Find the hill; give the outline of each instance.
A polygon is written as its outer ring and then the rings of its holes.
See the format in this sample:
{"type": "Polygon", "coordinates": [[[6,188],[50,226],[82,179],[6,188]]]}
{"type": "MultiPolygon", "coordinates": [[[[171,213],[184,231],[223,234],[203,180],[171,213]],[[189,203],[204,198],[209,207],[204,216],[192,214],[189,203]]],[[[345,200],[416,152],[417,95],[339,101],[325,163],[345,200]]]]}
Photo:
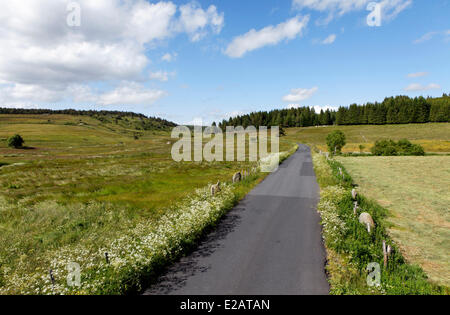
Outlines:
{"type": "Polygon", "coordinates": [[[367,125],[345,126],[329,126],[286,129],[287,133],[287,139],[313,145],[323,151],[327,151],[326,139],[327,135],[335,130],[339,130],[343,131],[347,139],[347,145],[343,148],[343,153],[360,152],[360,146],[363,146],[363,152],[369,152],[374,143],[378,140],[387,139],[391,139],[397,141],[403,139],[408,139],[413,143],[422,145],[427,153],[450,153],[450,123],[427,123],[425,124],[410,124],[388,125],[367,125]]]}
{"type": "MultiPolygon", "coordinates": [[[[152,117],[148,117],[142,114],[138,114],[133,112],[109,111],[79,110],[68,109],[64,110],[35,109],[0,108],[0,115],[18,115],[24,117],[27,115],[34,115],[32,116],[35,120],[39,114],[44,116],[49,122],[52,118],[47,116],[64,115],[83,117],[90,117],[106,125],[109,124],[121,129],[148,130],[168,130],[178,125],[177,124],[160,118],[152,117]]],[[[66,123],[77,123],[73,121],[69,121],[66,123]]]]}

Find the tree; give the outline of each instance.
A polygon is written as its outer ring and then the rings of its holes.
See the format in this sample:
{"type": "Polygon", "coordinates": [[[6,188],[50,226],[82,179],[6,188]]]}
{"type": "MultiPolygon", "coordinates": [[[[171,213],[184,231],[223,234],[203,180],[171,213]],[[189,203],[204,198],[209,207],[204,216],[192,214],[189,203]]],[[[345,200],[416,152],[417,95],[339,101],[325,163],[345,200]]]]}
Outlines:
{"type": "Polygon", "coordinates": [[[328,135],[326,139],[328,148],[330,153],[339,154],[341,153],[342,149],[346,144],[346,139],[345,135],[342,131],[338,130],[336,130],[328,135]]]}
{"type": "Polygon", "coordinates": [[[17,134],[11,137],[7,140],[9,148],[10,147],[16,148],[21,148],[23,145],[25,141],[23,139],[20,135],[17,134]]]}
{"type": "Polygon", "coordinates": [[[365,148],[365,146],[363,145],[359,145],[359,149],[361,154],[362,154],[365,148]]]}

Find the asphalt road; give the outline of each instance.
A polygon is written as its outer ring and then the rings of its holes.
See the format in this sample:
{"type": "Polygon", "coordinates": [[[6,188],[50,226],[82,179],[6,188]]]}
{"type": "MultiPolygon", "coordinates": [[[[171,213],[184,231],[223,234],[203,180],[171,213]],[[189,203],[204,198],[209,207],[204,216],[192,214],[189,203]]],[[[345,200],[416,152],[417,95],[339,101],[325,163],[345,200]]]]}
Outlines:
{"type": "Polygon", "coordinates": [[[324,269],[326,257],[321,235],[320,218],[316,210],[319,194],[319,189],[314,172],[309,148],[301,144],[299,150],[282,164],[278,170],[271,174],[231,211],[225,217],[216,230],[207,237],[193,253],[171,266],[158,282],[147,290],[144,294],[208,295],[320,295],[329,293],[329,287],[324,269]]]}

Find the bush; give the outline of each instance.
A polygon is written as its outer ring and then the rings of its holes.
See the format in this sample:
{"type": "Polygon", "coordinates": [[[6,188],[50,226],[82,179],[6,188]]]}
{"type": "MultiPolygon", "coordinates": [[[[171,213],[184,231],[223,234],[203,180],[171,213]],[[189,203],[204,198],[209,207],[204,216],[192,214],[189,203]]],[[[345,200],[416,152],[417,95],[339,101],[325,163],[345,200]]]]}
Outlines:
{"type": "Polygon", "coordinates": [[[422,146],[414,144],[404,138],[396,143],[395,141],[391,140],[385,140],[377,141],[374,146],[371,150],[372,154],[379,156],[395,156],[399,155],[408,156],[422,156],[426,154],[422,146]]]}
{"type": "Polygon", "coordinates": [[[21,148],[23,145],[25,141],[23,139],[20,135],[16,134],[8,139],[7,142],[9,147],[17,148],[21,148]]]}
{"type": "Polygon", "coordinates": [[[342,131],[338,130],[336,130],[328,135],[326,139],[328,149],[330,153],[341,154],[342,149],[346,144],[346,139],[345,135],[342,131]]]}

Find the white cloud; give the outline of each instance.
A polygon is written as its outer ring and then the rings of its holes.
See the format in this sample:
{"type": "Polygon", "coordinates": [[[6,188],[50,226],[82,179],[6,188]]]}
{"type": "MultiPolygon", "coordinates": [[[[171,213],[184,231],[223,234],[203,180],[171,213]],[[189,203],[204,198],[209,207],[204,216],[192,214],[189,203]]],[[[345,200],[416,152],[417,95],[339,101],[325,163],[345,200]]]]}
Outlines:
{"type": "Polygon", "coordinates": [[[412,83],[403,90],[408,91],[426,91],[430,90],[441,89],[441,86],[437,84],[433,83],[427,85],[423,85],[418,83],[412,83]]]}
{"type": "Polygon", "coordinates": [[[167,53],[163,55],[161,59],[162,61],[171,62],[175,60],[177,56],[177,53],[167,53]]]}
{"type": "Polygon", "coordinates": [[[330,106],[331,105],[328,105],[324,106],[314,106],[310,108],[314,108],[314,109],[316,113],[320,113],[321,110],[325,111],[324,112],[328,110],[333,111],[337,111],[338,109],[338,107],[330,106]]]}
{"type": "Polygon", "coordinates": [[[238,58],[242,57],[247,53],[265,46],[277,44],[284,40],[291,40],[302,34],[303,29],[306,27],[309,21],[309,16],[302,17],[298,16],[285,22],[281,23],[276,26],[268,26],[258,31],[254,29],[251,30],[245,34],[234,38],[225,51],[225,54],[232,58],[238,58]]]}
{"type": "Polygon", "coordinates": [[[429,32],[425,34],[419,38],[413,41],[414,44],[420,44],[428,41],[432,39],[436,36],[443,36],[444,38],[444,40],[448,40],[450,36],[450,30],[445,30],[447,31],[435,31],[429,32]]]}
{"type": "Polygon", "coordinates": [[[161,98],[167,95],[166,91],[146,88],[142,85],[134,82],[122,82],[119,86],[112,90],[104,92],[93,91],[90,87],[84,86],[74,86],[70,88],[68,92],[73,95],[76,102],[85,103],[90,103],[103,106],[104,105],[129,105],[146,104],[150,105],[152,104],[161,98]]]}
{"type": "Polygon", "coordinates": [[[207,33],[207,25],[211,28],[213,32],[217,34],[220,33],[224,25],[224,13],[218,13],[217,8],[212,4],[206,11],[201,8],[196,2],[192,2],[185,5],[180,6],[181,15],[180,18],[180,23],[179,27],[187,33],[189,34],[191,41],[196,42],[203,38],[207,33]]]}
{"type": "MultiPolygon", "coordinates": [[[[314,10],[327,13],[329,15],[320,24],[328,24],[336,15],[341,16],[352,11],[366,10],[367,6],[370,2],[375,2],[372,0],[293,0],[293,7],[299,10],[306,9],[314,10]]],[[[412,4],[412,0],[384,0],[377,2],[381,4],[382,12],[382,20],[390,20],[396,17],[401,12],[412,4]]]]}
{"type": "MultiPolygon", "coordinates": [[[[324,106],[309,106],[310,109],[314,109],[316,113],[320,113],[321,110],[325,111],[324,112],[328,110],[333,111],[339,110],[338,109],[338,107],[335,107],[328,105],[324,106]]],[[[300,104],[290,104],[285,108],[290,109],[294,109],[302,107],[304,107],[300,104]]]]}
{"type": "Polygon", "coordinates": [[[322,41],[322,44],[327,45],[331,44],[335,42],[337,36],[334,34],[332,34],[327,37],[327,38],[322,41]]]}
{"type": "Polygon", "coordinates": [[[419,38],[414,41],[413,43],[417,44],[425,42],[431,40],[434,36],[438,34],[440,32],[428,32],[419,38]]]}
{"type": "Polygon", "coordinates": [[[23,84],[13,84],[0,87],[0,100],[1,106],[14,107],[26,106],[30,108],[33,103],[56,103],[69,99],[74,102],[100,106],[109,105],[134,105],[141,104],[150,105],[168,94],[165,91],[146,88],[142,85],[134,82],[122,82],[119,86],[109,91],[95,91],[90,87],[86,85],[78,84],[71,85],[60,89],[48,89],[39,85],[23,84]]]}
{"type": "Polygon", "coordinates": [[[175,76],[175,72],[157,71],[158,72],[154,72],[150,73],[150,78],[153,80],[158,80],[162,82],[167,82],[171,76],[175,76]]]}
{"type": "Polygon", "coordinates": [[[98,104],[109,105],[136,104],[151,104],[163,97],[167,95],[165,91],[147,89],[140,85],[133,83],[125,84],[109,92],[100,95],[97,102],[98,104]]]}
{"type": "MultiPolygon", "coordinates": [[[[146,72],[150,61],[147,55],[147,50],[180,33],[185,33],[191,38],[200,32],[204,35],[211,32],[219,33],[223,25],[223,16],[213,5],[205,11],[198,5],[188,5],[179,7],[170,1],[162,1],[151,3],[145,0],[77,0],[81,8],[81,25],[73,29],[66,24],[67,13],[66,8],[68,2],[64,0],[30,0],[26,1],[2,1],[0,13],[0,81],[7,85],[0,89],[13,100],[20,100],[34,102],[70,102],[71,91],[96,83],[101,83],[112,88],[111,94],[103,93],[104,100],[114,102],[114,98],[126,100],[118,97],[120,92],[125,92],[126,88],[116,85],[115,82],[143,82],[153,75],[146,72]],[[183,14],[186,7],[195,9],[193,14],[183,14]],[[206,21],[198,22],[198,16],[207,16],[206,21]]],[[[162,93],[136,88],[131,90],[130,103],[140,99],[148,103],[159,97],[162,93]]],[[[166,61],[172,61],[177,55],[173,54],[162,57],[166,61]]],[[[165,79],[163,74],[159,79],[165,79]]]]}
{"type": "Polygon", "coordinates": [[[418,72],[416,73],[412,73],[408,74],[408,77],[411,78],[417,78],[426,76],[430,73],[426,72],[418,72]]]}
{"type": "Polygon", "coordinates": [[[8,84],[0,87],[0,97],[1,107],[4,104],[15,104],[26,103],[32,100],[36,102],[58,102],[63,98],[64,94],[64,90],[54,90],[45,88],[38,85],[28,84],[8,84]]]}
{"type": "MultiPolygon", "coordinates": [[[[314,87],[310,89],[305,89],[301,88],[297,89],[292,89],[290,94],[287,95],[283,97],[283,101],[288,102],[299,102],[308,99],[314,95],[318,90],[318,87],[314,87]]],[[[295,106],[297,104],[291,104],[295,106]]]]}

